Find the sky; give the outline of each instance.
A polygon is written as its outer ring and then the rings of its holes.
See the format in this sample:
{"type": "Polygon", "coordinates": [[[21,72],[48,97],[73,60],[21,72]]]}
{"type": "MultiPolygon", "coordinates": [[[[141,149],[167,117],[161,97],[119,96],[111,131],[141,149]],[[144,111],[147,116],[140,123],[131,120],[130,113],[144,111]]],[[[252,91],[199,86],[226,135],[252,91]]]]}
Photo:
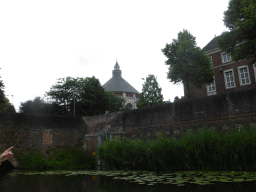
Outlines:
{"type": "Polygon", "coordinates": [[[58,78],[71,77],[90,77],[95,76],[103,86],[112,76],[112,71],[117,60],[122,71],[122,77],[138,91],[142,91],[143,80],[150,74],[156,75],[158,84],[162,89],[164,101],[173,101],[175,96],[184,96],[183,85],[175,85],[167,79],[168,66],[164,64],[167,59],[161,51],[167,43],[172,43],[172,39],[177,39],[177,34],[185,28],[196,38],[197,46],[204,48],[213,38],[228,30],[224,25],[223,14],[228,8],[229,0],[181,0],[177,1],[171,0],[90,0],[13,0],[11,1],[0,1],[0,75],[5,85],[5,93],[10,101],[18,112],[21,103],[39,96],[44,97],[46,92],[56,83],[58,78]]]}

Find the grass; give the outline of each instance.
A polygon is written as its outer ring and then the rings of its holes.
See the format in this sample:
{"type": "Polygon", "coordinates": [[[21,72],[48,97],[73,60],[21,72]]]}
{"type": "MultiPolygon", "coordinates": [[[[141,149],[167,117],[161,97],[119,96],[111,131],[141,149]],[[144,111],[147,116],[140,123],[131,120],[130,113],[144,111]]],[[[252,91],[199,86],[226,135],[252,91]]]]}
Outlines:
{"type": "Polygon", "coordinates": [[[255,128],[248,125],[238,128],[233,128],[232,130],[222,133],[218,132],[214,129],[208,129],[202,128],[197,132],[191,131],[183,135],[180,139],[170,138],[163,136],[151,141],[144,141],[140,139],[134,139],[134,140],[125,138],[119,139],[108,140],[98,147],[98,158],[104,160],[105,164],[111,169],[124,170],[141,170],[158,171],[181,170],[213,170],[222,171],[237,170],[256,171],[256,132],[255,128]]]}

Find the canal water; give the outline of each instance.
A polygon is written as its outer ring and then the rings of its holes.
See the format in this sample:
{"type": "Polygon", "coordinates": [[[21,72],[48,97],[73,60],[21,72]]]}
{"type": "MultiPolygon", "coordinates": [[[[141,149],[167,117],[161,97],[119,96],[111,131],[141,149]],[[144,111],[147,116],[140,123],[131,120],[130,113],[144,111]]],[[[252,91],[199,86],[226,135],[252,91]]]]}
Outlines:
{"type": "MultiPolygon", "coordinates": [[[[136,176],[127,176],[130,174],[122,174],[122,177],[116,177],[117,175],[113,175],[113,172],[97,174],[97,171],[91,172],[82,171],[78,172],[72,171],[61,172],[57,171],[49,172],[28,172],[17,170],[13,170],[0,176],[0,191],[3,192],[161,192],[165,192],[169,191],[176,192],[186,192],[190,191],[201,192],[208,192],[212,191],[221,192],[235,192],[254,191],[256,188],[256,180],[242,178],[240,173],[239,179],[231,178],[239,182],[229,182],[231,177],[227,180],[212,181],[212,183],[204,184],[201,179],[201,183],[186,182],[186,184],[179,184],[178,177],[176,177],[176,183],[174,182],[168,182],[164,179],[162,183],[159,179],[155,178],[156,182],[151,183],[142,178],[139,178],[138,175],[148,175],[154,178],[154,176],[150,173],[136,173],[136,176]]],[[[206,177],[201,174],[200,178],[206,183],[208,182],[206,177]]],[[[194,176],[199,177],[197,173],[190,173],[194,176]]],[[[179,179],[186,179],[183,174],[179,179]]],[[[176,176],[178,175],[181,173],[176,173],[176,176]]],[[[170,181],[172,177],[168,177],[170,181]]],[[[223,176],[218,177],[223,179],[223,176]]],[[[215,175],[211,173],[210,175],[215,175]]]]}

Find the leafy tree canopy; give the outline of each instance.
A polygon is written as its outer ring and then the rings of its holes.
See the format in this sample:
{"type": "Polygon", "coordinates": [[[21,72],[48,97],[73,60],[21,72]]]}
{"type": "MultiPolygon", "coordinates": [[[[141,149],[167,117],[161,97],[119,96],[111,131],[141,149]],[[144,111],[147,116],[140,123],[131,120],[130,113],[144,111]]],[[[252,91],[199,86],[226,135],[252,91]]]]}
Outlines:
{"type": "Polygon", "coordinates": [[[232,60],[236,61],[244,59],[251,59],[250,63],[252,64],[256,62],[256,32],[255,34],[256,28],[256,0],[230,0],[228,10],[224,12],[224,19],[223,19],[225,26],[230,30],[224,32],[217,38],[217,42],[220,48],[224,51],[232,54],[232,60]]]}
{"type": "Polygon", "coordinates": [[[106,92],[108,96],[109,105],[107,110],[111,112],[117,111],[124,110],[124,105],[125,101],[124,98],[121,98],[115,95],[114,93],[110,92],[106,92]]]}
{"type": "Polygon", "coordinates": [[[23,102],[20,103],[20,105],[19,109],[20,113],[24,113],[41,114],[57,114],[61,113],[57,110],[55,108],[54,104],[47,103],[40,97],[35,97],[35,99],[34,100],[30,100],[23,102]]]}
{"type": "Polygon", "coordinates": [[[188,96],[190,99],[190,92],[189,81],[197,88],[201,88],[204,83],[210,84],[209,83],[213,82],[213,78],[214,74],[213,70],[210,68],[211,64],[209,59],[200,48],[196,46],[195,36],[194,38],[187,30],[182,30],[184,31],[178,33],[178,38],[173,40],[172,44],[166,44],[166,47],[162,49],[163,54],[168,58],[164,64],[169,65],[169,69],[167,77],[169,80],[175,84],[182,83],[185,85],[188,90],[188,96]]]}
{"type": "Polygon", "coordinates": [[[64,108],[67,114],[74,114],[74,109],[76,115],[85,116],[90,116],[102,114],[107,110],[112,112],[113,111],[121,110],[123,100],[114,95],[107,92],[104,89],[101,85],[98,79],[94,77],[78,78],[74,78],[70,77],[62,78],[58,79],[57,83],[51,87],[50,91],[45,93],[48,95],[52,102],[64,108]]]}
{"type": "Polygon", "coordinates": [[[5,95],[4,92],[4,88],[5,88],[4,84],[2,80],[0,80],[0,112],[2,112],[6,111],[11,104],[10,103],[8,99],[5,95]]]}
{"type": "Polygon", "coordinates": [[[139,108],[147,106],[151,106],[159,104],[163,104],[163,96],[161,93],[162,89],[160,88],[156,79],[154,75],[148,75],[144,84],[143,85],[142,93],[139,96],[139,100],[137,104],[138,109],[139,108]]]}

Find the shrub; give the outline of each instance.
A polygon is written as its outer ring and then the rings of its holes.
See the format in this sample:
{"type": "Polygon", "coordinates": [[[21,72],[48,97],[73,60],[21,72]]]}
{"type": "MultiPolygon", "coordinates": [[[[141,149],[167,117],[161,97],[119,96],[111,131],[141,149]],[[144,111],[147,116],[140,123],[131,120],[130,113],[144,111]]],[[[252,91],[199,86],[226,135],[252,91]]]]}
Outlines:
{"type": "Polygon", "coordinates": [[[40,150],[32,150],[27,154],[20,156],[16,156],[16,157],[20,164],[20,167],[23,168],[37,170],[78,170],[87,169],[85,170],[94,169],[96,166],[96,159],[92,156],[86,153],[81,149],[72,148],[71,146],[67,145],[65,146],[59,146],[59,149],[55,151],[55,152],[52,157],[51,157],[47,160],[44,159],[40,150]]]}

